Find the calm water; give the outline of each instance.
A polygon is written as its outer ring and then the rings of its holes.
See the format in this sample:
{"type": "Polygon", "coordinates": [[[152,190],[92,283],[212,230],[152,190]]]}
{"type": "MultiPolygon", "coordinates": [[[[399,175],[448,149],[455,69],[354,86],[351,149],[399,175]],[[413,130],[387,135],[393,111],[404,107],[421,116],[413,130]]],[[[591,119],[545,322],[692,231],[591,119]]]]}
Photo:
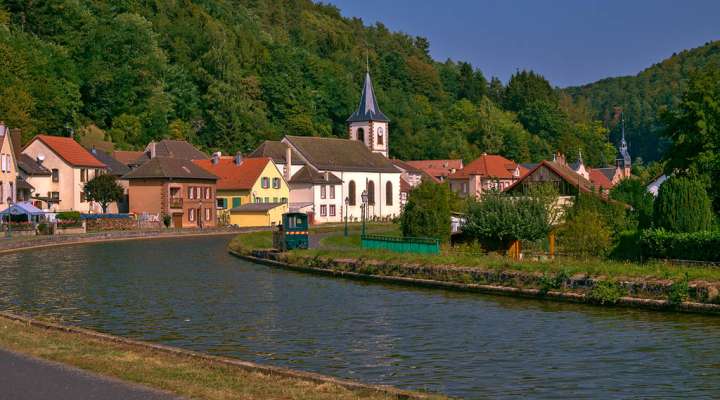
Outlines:
{"type": "Polygon", "coordinates": [[[215,237],[123,242],[77,246],[18,253],[0,257],[0,308],[31,314],[60,316],[68,323],[123,336],[254,361],[405,388],[426,389],[469,398],[522,396],[537,398],[575,397],[630,398],[665,397],[716,397],[720,395],[720,318],[613,309],[360,283],[272,269],[232,258],[225,251],[228,239],[215,237]]]}

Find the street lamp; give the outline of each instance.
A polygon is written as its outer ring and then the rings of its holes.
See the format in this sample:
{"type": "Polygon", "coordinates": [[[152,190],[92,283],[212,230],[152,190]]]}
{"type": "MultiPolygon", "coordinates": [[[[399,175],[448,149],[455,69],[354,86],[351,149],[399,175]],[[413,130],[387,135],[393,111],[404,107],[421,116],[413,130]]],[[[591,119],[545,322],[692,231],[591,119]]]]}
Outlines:
{"type": "Polygon", "coordinates": [[[348,235],[348,214],[349,198],[350,197],[346,196],[345,201],[345,219],[344,236],[347,237],[348,235]]]}
{"type": "Polygon", "coordinates": [[[364,190],[361,195],[362,203],[362,236],[365,236],[366,232],[366,226],[365,222],[367,209],[368,199],[368,194],[367,190],[364,190]]]}

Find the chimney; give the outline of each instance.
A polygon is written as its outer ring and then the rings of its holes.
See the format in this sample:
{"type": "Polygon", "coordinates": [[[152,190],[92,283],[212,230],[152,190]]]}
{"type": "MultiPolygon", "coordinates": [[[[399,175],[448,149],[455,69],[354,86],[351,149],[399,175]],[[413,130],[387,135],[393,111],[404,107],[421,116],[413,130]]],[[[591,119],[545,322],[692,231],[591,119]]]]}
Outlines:
{"type": "Polygon", "coordinates": [[[325,171],[324,176],[324,178],[326,182],[329,181],[329,172],[327,171],[325,171]]]}
{"type": "Polygon", "coordinates": [[[236,165],[240,165],[242,162],[243,161],[242,154],[240,151],[237,151],[235,155],[234,160],[236,165]]]}
{"type": "Polygon", "coordinates": [[[150,142],[148,146],[149,152],[149,158],[151,158],[151,159],[156,157],[156,144],[153,140],[152,142],[150,142]]]}
{"type": "Polygon", "coordinates": [[[11,139],[13,143],[15,155],[17,159],[20,155],[22,150],[22,144],[21,129],[17,128],[14,128],[10,130],[11,139]]]}
{"type": "Polygon", "coordinates": [[[291,178],[292,153],[292,148],[288,145],[286,148],[285,160],[286,162],[284,173],[284,177],[287,182],[289,182],[291,178]]]}
{"type": "Polygon", "coordinates": [[[221,157],[221,153],[219,150],[218,152],[214,152],[212,155],[212,157],[211,161],[213,165],[218,165],[221,157]]]}

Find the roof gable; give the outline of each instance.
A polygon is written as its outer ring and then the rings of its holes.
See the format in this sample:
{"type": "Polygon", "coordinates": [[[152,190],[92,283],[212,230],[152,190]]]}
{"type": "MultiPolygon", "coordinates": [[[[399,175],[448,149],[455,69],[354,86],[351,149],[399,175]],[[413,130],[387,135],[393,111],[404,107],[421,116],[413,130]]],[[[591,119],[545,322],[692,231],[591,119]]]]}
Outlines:
{"type": "MultiPolygon", "coordinates": [[[[267,140],[260,144],[256,150],[251,153],[248,157],[258,158],[259,157],[271,157],[276,164],[286,164],[286,154],[287,144],[283,143],[280,141],[273,141],[267,140]]],[[[292,150],[291,159],[291,165],[305,165],[305,163],[295,150],[292,150]]]]}
{"type": "Polygon", "coordinates": [[[149,179],[153,178],[170,179],[188,179],[211,180],[216,181],[218,177],[198,166],[191,161],[183,159],[164,157],[155,157],[146,162],[123,176],[124,179],[149,179]]]}
{"type": "Polygon", "coordinates": [[[342,184],[342,180],[335,175],[331,173],[327,172],[327,180],[325,174],[321,173],[310,166],[306,165],[294,174],[290,180],[290,183],[297,183],[320,184],[342,184]]]}
{"type": "Polygon", "coordinates": [[[461,169],[450,175],[449,179],[464,179],[474,175],[478,175],[482,177],[505,179],[512,179],[516,177],[514,174],[519,165],[515,162],[499,155],[492,155],[484,154],[474,160],[461,169]]]}
{"type": "Polygon", "coordinates": [[[94,157],[107,166],[107,170],[109,174],[117,176],[121,176],[125,174],[130,171],[129,167],[114,158],[106,152],[98,148],[93,148],[89,151],[94,157]]]}
{"type": "Polygon", "coordinates": [[[309,163],[316,169],[320,171],[374,172],[393,173],[401,173],[390,160],[380,154],[371,152],[362,142],[348,139],[311,137],[301,136],[287,136],[282,141],[288,143],[309,163]]]}
{"type": "Polygon", "coordinates": [[[68,137],[53,136],[47,135],[36,135],[25,148],[36,141],[39,141],[56,154],[68,164],[74,167],[104,168],[107,166],[96,158],[72,138],[68,137]]]}
{"type": "Polygon", "coordinates": [[[150,152],[155,157],[161,157],[176,158],[188,160],[196,160],[209,159],[208,155],[194,147],[192,144],[184,140],[176,140],[164,139],[158,142],[151,142],[146,149],[146,152],[150,152]]]}

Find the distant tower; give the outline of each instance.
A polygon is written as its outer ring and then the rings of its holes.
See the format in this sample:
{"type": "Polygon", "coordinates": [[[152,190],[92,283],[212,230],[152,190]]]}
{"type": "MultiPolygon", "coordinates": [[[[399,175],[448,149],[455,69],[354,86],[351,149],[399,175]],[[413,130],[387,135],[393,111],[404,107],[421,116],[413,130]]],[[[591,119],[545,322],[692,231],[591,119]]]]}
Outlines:
{"type": "Polygon", "coordinates": [[[619,151],[619,156],[616,160],[616,167],[620,169],[624,178],[630,177],[631,173],[631,157],[628,150],[628,146],[625,137],[625,132],[624,115],[621,114],[621,125],[622,123],[621,132],[621,139],[619,151]]]}
{"type": "Polygon", "coordinates": [[[375,96],[368,65],[366,72],[365,80],[358,108],[347,120],[349,137],[352,140],[358,140],[363,142],[371,151],[382,154],[388,158],[389,142],[389,136],[388,127],[389,119],[383,114],[378,105],[375,96]]]}

